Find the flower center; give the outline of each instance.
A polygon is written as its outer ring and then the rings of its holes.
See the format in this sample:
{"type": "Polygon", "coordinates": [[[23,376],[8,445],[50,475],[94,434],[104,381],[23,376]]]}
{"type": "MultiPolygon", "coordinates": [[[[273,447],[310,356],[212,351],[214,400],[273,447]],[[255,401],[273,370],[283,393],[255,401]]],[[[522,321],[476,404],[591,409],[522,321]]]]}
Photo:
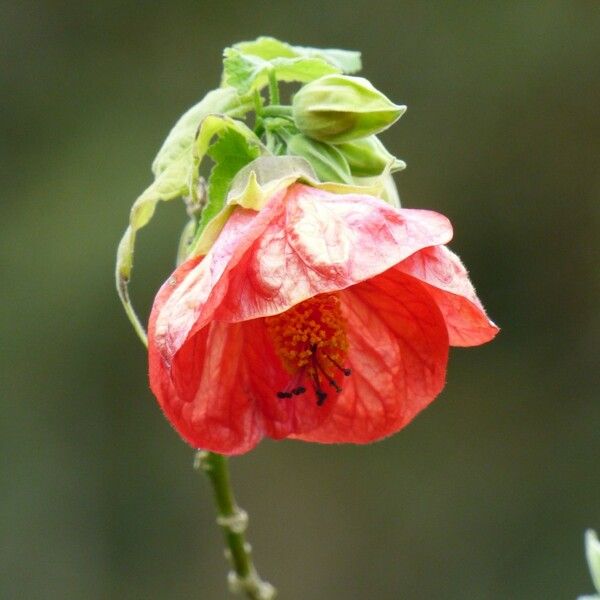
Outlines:
{"type": "Polygon", "coordinates": [[[346,323],[342,315],[339,298],[334,294],[323,294],[306,300],[283,313],[264,319],[275,349],[285,368],[292,376],[287,388],[276,393],[279,398],[290,398],[294,395],[303,394],[306,390],[304,384],[305,378],[310,381],[315,391],[318,405],[322,405],[327,398],[327,394],[322,387],[323,379],[339,393],[342,389],[336,380],[340,373],[346,376],[351,375],[351,370],[343,366],[347,355],[348,345],[346,330],[346,323]]]}

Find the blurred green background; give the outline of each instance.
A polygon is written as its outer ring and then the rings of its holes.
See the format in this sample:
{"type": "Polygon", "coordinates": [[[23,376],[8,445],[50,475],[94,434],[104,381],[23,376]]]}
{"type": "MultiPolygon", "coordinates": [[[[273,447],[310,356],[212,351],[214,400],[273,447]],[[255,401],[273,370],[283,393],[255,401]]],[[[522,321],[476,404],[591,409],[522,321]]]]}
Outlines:
{"type": "MultiPolygon", "coordinates": [[[[456,227],[453,249],[463,257],[489,313],[504,329],[494,344],[452,353],[447,387],[438,400],[400,435],[369,447],[324,447],[293,442],[267,443],[232,464],[239,502],[251,513],[250,536],[259,570],[279,587],[282,600],[426,599],[569,599],[592,589],[583,554],[583,528],[600,526],[600,403],[598,395],[598,254],[600,170],[600,3],[594,1],[482,2],[307,1],[297,2],[103,1],[92,3],[30,1],[1,3],[2,218],[0,222],[1,455],[0,538],[0,597],[10,599],[224,599],[226,571],[208,483],[192,470],[192,453],[165,423],[147,387],[145,354],[122,312],[113,289],[113,260],[133,199],[150,181],[149,163],[177,116],[218,83],[221,50],[232,43],[267,33],[297,44],[362,49],[366,77],[409,111],[383,139],[410,167],[396,177],[405,206],[433,208],[449,216],[456,227]]],[[[133,290],[139,309],[146,311],[158,286],[171,270],[178,231],[185,219],[180,202],[159,208],[158,218],[141,236],[133,290]]]]}

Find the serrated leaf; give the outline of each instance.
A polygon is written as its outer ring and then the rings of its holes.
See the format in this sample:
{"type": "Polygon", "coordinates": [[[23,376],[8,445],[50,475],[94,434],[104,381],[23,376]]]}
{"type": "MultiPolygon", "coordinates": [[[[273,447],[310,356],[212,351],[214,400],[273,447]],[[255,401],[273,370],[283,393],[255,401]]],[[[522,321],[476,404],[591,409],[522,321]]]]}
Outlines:
{"type": "Polygon", "coordinates": [[[259,89],[265,85],[268,80],[268,73],[271,66],[269,62],[259,57],[245,55],[238,51],[228,47],[224,52],[224,62],[223,83],[236,89],[239,95],[243,96],[253,89],[259,89]]]}
{"type": "Polygon", "coordinates": [[[226,114],[230,116],[240,116],[249,110],[251,106],[242,102],[234,88],[221,88],[210,92],[199,102],[183,114],[175,124],[164,141],[152,164],[152,171],[156,176],[173,163],[187,158],[191,159],[191,150],[198,127],[201,122],[208,114],[215,113],[226,114]]]}
{"type": "Polygon", "coordinates": [[[240,133],[233,130],[228,130],[208,149],[207,154],[215,163],[211,171],[208,181],[208,203],[202,213],[199,229],[209,222],[223,207],[228,189],[234,177],[242,168],[260,155],[260,149],[255,145],[250,145],[247,140],[240,133]]]}
{"type": "Polygon", "coordinates": [[[255,89],[259,90],[267,85],[270,71],[275,71],[276,78],[280,81],[305,83],[319,78],[325,75],[336,74],[341,71],[321,58],[315,57],[280,57],[269,60],[256,56],[245,54],[233,48],[227,48],[224,53],[224,85],[236,88],[240,96],[245,96],[255,89]]]}
{"type": "Polygon", "coordinates": [[[360,71],[362,67],[360,52],[336,49],[322,49],[310,47],[293,46],[269,36],[262,36],[253,41],[243,42],[234,45],[234,48],[239,50],[244,54],[256,56],[268,60],[279,58],[316,57],[322,59],[343,73],[350,74],[360,71]]]}
{"type": "Polygon", "coordinates": [[[197,189],[198,169],[204,157],[208,152],[215,163],[210,175],[207,203],[202,212],[198,225],[196,238],[192,244],[191,255],[198,255],[198,244],[204,231],[222,211],[226,194],[230,181],[239,169],[259,156],[268,152],[257,136],[242,122],[220,115],[208,115],[201,124],[193,149],[194,159],[193,179],[190,185],[190,189],[197,189]],[[211,142],[215,136],[221,138],[211,146],[211,142]]]}
{"type": "Polygon", "coordinates": [[[190,189],[193,195],[198,188],[199,176],[199,168],[203,159],[206,154],[213,139],[216,136],[222,137],[227,131],[233,131],[238,133],[246,140],[248,144],[257,148],[259,153],[267,153],[266,149],[254,132],[242,122],[223,115],[210,114],[202,121],[192,148],[193,164],[191,172],[191,179],[189,185],[190,189]]]}

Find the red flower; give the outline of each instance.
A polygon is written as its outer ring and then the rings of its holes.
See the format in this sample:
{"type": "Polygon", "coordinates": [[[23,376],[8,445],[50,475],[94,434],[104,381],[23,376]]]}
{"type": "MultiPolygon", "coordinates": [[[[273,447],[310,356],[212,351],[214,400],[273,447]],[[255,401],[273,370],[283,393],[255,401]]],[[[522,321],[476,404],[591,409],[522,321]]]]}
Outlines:
{"type": "Polygon", "coordinates": [[[478,345],[492,339],[498,330],[485,314],[460,260],[444,246],[452,237],[451,223],[443,216],[431,211],[394,208],[373,197],[353,194],[337,195],[296,183],[273,196],[259,212],[237,207],[207,255],[184,262],[161,288],[155,300],[149,324],[149,357],[150,385],[168,419],[183,438],[193,446],[225,454],[245,453],[265,436],[329,443],[342,442],[367,443],[397,432],[434,399],[444,385],[449,345],[462,346],[478,345]]]}

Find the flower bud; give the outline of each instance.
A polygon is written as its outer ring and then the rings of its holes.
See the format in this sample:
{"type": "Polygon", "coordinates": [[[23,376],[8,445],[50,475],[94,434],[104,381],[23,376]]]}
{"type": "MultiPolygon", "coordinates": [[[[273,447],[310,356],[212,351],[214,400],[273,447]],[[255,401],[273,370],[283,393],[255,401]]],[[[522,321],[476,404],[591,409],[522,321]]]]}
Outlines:
{"type": "Polygon", "coordinates": [[[311,82],[300,89],[293,99],[293,116],[297,127],[305,135],[324,142],[337,143],[363,138],[384,130],[393,124],[404,112],[407,107],[395,105],[365,78],[340,75],[327,75],[311,82]]]}
{"type": "Polygon", "coordinates": [[[287,144],[288,154],[305,158],[311,165],[320,181],[327,182],[334,182],[351,183],[351,175],[348,163],[343,154],[334,146],[311,139],[302,134],[297,134],[290,138],[287,144]]]}
{"type": "Polygon", "coordinates": [[[337,149],[343,154],[347,161],[352,175],[362,177],[367,177],[380,175],[388,165],[391,173],[406,168],[406,164],[389,153],[379,139],[374,135],[368,137],[336,145],[337,149]]]}

